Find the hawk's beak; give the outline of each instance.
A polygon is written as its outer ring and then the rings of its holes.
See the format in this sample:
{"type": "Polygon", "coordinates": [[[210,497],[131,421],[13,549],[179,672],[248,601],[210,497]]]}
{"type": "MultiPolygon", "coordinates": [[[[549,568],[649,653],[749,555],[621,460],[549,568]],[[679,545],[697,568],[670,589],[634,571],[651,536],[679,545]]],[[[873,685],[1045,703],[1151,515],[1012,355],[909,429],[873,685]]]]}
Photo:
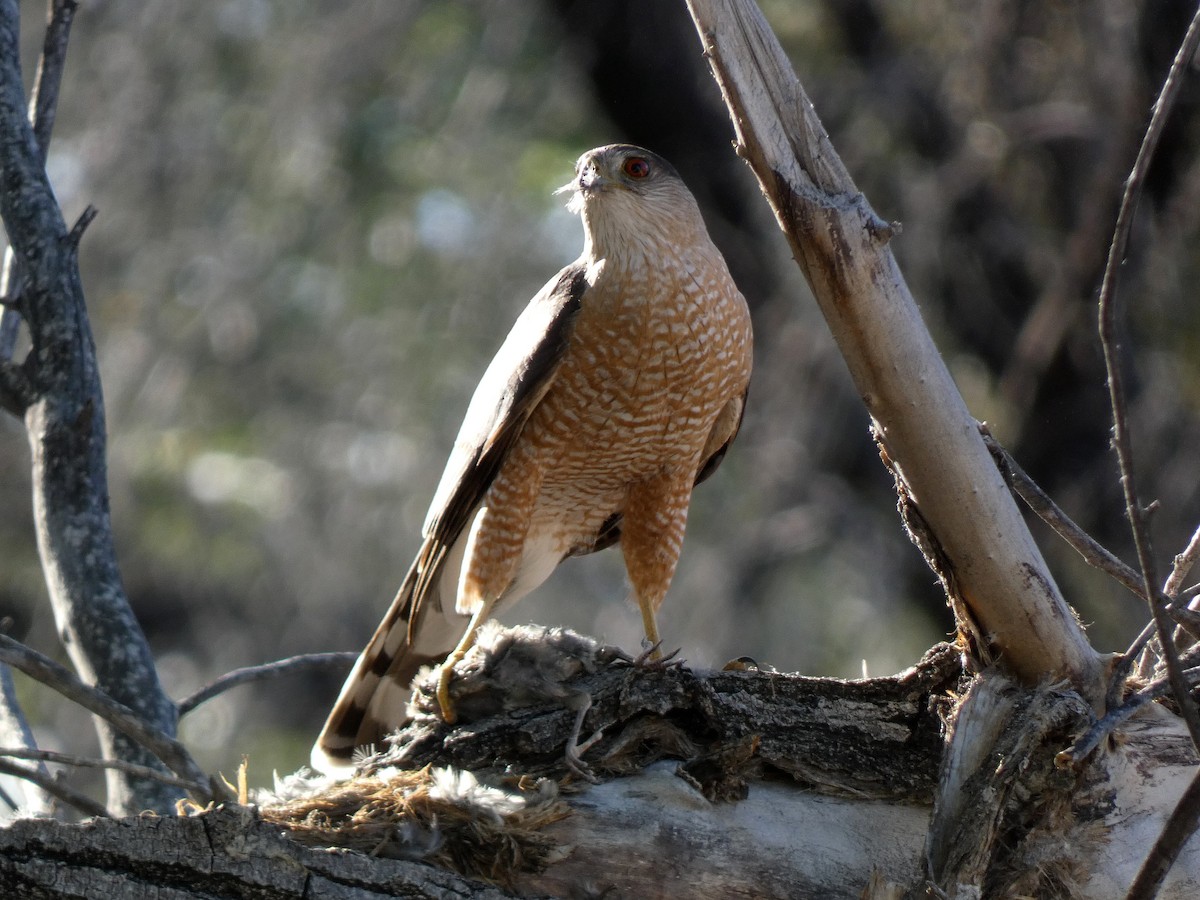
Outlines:
{"type": "Polygon", "coordinates": [[[594,163],[590,163],[578,173],[575,178],[555,191],[555,195],[572,192],[587,195],[595,194],[608,188],[612,184],[612,180],[602,175],[594,163]]]}
{"type": "Polygon", "coordinates": [[[608,187],[611,180],[602,175],[594,163],[589,165],[577,176],[578,191],[588,194],[597,193],[608,187]]]}

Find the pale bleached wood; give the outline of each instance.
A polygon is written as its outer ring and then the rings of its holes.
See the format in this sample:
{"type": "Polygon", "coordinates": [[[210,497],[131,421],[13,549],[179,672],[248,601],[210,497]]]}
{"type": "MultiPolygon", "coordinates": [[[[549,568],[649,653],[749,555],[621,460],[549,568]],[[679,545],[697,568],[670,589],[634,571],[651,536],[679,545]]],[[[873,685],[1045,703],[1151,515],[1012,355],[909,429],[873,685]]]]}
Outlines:
{"type": "Polygon", "coordinates": [[[1102,697],[1105,667],[1062,597],[921,318],[887,243],[895,230],[876,215],[843,166],[779,43],[752,0],[687,0],[736,129],[740,154],[749,162],[794,251],[891,458],[894,471],[928,531],[923,549],[944,581],[962,628],[976,639],[980,654],[994,659],[1032,686],[1047,676],[1066,678],[1095,703],[1102,697]]]}
{"type": "Polygon", "coordinates": [[[545,831],[574,850],[565,860],[550,866],[546,872],[517,882],[532,893],[571,897],[571,887],[590,882],[620,897],[659,898],[758,898],[762,900],[790,900],[797,897],[856,898],[863,891],[872,866],[893,883],[912,883],[922,874],[921,851],[930,809],[920,804],[832,797],[806,791],[794,782],[754,782],[745,800],[714,805],[676,773],[678,762],[662,762],[633,777],[606,782],[571,800],[573,814],[545,831]]]}

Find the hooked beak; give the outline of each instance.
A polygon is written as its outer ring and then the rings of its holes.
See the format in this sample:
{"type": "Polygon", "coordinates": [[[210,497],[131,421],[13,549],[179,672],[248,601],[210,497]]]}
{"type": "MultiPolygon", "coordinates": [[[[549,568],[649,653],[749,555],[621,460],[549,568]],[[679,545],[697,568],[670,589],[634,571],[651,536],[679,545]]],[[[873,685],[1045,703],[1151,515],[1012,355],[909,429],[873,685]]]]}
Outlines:
{"type": "Polygon", "coordinates": [[[601,174],[594,163],[588,163],[572,180],[555,191],[555,195],[572,192],[584,195],[592,195],[603,191],[611,184],[611,180],[601,174]]]}

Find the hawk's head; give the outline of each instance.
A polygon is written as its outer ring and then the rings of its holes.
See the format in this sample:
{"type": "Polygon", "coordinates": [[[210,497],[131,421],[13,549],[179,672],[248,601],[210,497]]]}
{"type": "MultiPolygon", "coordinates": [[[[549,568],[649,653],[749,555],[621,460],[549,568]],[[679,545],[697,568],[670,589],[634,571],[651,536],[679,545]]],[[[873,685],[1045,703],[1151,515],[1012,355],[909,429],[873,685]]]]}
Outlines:
{"type": "Polygon", "coordinates": [[[577,162],[574,178],[558,192],[572,192],[567,208],[582,215],[589,243],[602,245],[605,256],[630,243],[642,245],[649,238],[678,236],[679,230],[690,232],[698,228],[703,232],[704,226],[697,204],[673,166],[661,156],[643,148],[628,144],[613,144],[591,150],[582,155],[577,162]]]}

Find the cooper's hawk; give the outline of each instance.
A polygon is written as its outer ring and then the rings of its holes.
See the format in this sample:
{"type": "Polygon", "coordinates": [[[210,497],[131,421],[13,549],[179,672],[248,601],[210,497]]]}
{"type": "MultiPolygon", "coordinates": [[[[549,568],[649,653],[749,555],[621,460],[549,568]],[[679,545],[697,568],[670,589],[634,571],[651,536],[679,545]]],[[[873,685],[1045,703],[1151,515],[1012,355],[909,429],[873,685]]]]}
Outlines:
{"type": "Polygon", "coordinates": [[[446,719],[453,720],[446,687],[452,665],[469,649],[481,622],[542,584],[561,560],[620,543],[649,644],[660,642],[655,615],[668,589],[679,557],[692,488],[714,471],[739,428],[751,369],[752,342],[749,312],[704,224],[696,202],[672,166],[653,152],[620,143],[588,151],[577,162],[569,208],[581,214],[584,226],[584,252],[532,298],[493,360],[475,392],[424,524],[422,545],[391,607],[348,678],[315,747],[313,765],[325,770],[349,767],[355,747],[375,743],[404,723],[411,680],[421,666],[447,661],[439,694],[446,719]]]}

